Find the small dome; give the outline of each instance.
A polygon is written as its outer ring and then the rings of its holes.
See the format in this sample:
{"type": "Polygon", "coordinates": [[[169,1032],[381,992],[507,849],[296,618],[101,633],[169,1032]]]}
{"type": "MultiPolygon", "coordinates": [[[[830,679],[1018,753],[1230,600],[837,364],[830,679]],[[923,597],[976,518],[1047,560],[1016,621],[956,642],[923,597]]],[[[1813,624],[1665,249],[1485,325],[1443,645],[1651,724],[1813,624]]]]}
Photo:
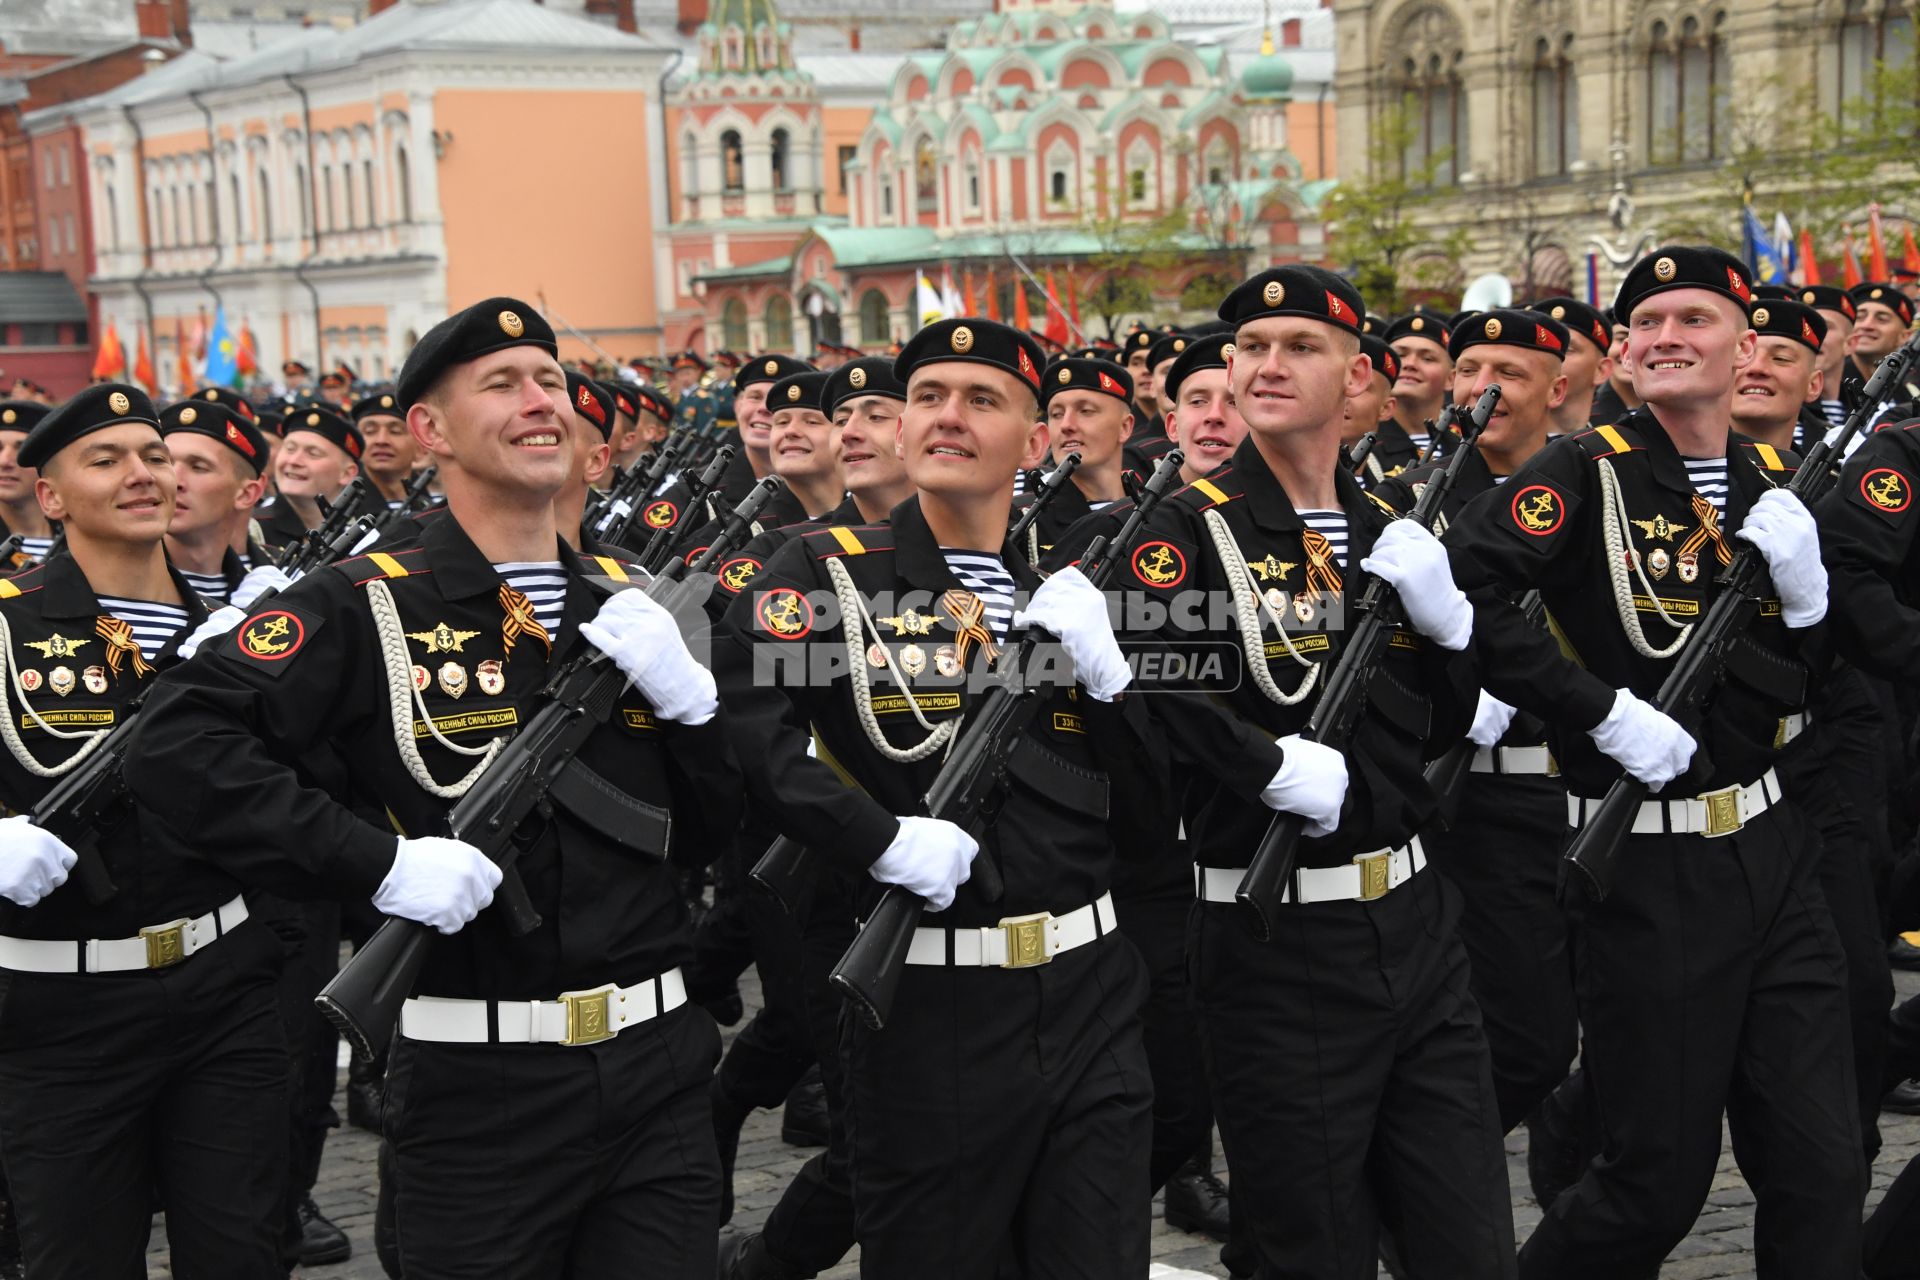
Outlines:
{"type": "Polygon", "coordinates": [[[1250,63],[1240,77],[1242,95],[1249,99],[1285,98],[1290,96],[1294,73],[1288,60],[1276,53],[1269,42],[1260,55],[1250,63]]]}

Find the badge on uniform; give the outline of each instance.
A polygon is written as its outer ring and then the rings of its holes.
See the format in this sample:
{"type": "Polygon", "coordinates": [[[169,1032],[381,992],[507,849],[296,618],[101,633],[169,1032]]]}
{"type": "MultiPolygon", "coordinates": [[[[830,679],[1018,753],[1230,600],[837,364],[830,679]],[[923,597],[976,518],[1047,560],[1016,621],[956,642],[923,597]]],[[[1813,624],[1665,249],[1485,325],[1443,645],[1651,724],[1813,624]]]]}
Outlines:
{"type": "Polygon", "coordinates": [[[74,656],[80,648],[92,642],[87,638],[69,639],[56,632],[47,641],[30,641],[24,642],[25,647],[37,650],[43,657],[60,658],[74,656]]]}
{"type": "Polygon", "coordinates": [[[43,675],[36,669],[21,669],[19,673],[20,688],[29,693],[38,691],[43,683],[43,675]]]}
{"type": "Polygon", "coordinates": [[[1271,612],[1278,618],[1282,618],[1289,607],[1289,597],[1285,591],[1277,587],[1271,587],[1266,590],[1264,594],[1265,603],[1271,612]]]}
{"type": "Polygon", "coordinates": [[[870,645],[866,653],[868,663],[875,668],[884,668],[887,664],[888,654],[884,645],[877,641],[870,645]]]}
{"type": "Polygon", "coordinates": [[[416,692],[425,692],[431,682],[431,674],[424,665],[414,664],[411,668],[412,683],[416,692]]]}
{"type": "Polygon", "coordinates": [[[1696,553],[1686,552],[1679,556],[1677,562],[1677,569],[1679,578],[1683,583],[1692,584],[1697,580],[1699,573],[1698,557],[1696,553]]]}
{"type": "Polygon", "coordinates": [[[927,662],[924,650],[919,645],[909,644],[899,649],[898,658],[901,668],[909,677],[917,677],[925,671],[927,662]]]}
{"type": "Polygon", "coordinates": [[[954,645],[942,645],[937,648],[934,655],[934,667],[941,677],[952,678],[959,676],[962,668],[954,645]]]}
{"type": "Polygon", "coordinates": [[[428,654],[463,651],[464,643],[479,636],[479,630],[457,630],[444,622],[439,622],[431,630],[405,633],[408,638],[424,644],[428,654]]]}
{"type": "Polygon", "coordinates": [[[108,687],[108,676],[106,668],[100,665],[86,667],[82,674],[82,682],[85,689],[90,693],[97,695],[104,694],[108,687]]]}
{"type": "Polygon", "coordinates": [[[498,660],[485,660],[478,664],[475,671],[475,681],[482,692],[489,696],[497,696],[504,691],[505,682],[502,662],[498,660]]]}
{"type": "Polygon", "coordinates": [[[1293,610],[1298,620],[1303,624],[1311,622],[1314,616],[1314,608],[1311,595],[1303,590],[1295,595],[1292,602],[1293,610]]]}
{"type": "Polygon", "coordinates": [[[75,675],[71,668],[64,666],[57,666],[49,674],[49,686],[54,693],[63,697],[71,693],[75,686],[75,675]]]}
{"type": "Polygon", "coordinates": [[[450,661],[443,664],[439,669],[437,675],[439,686],[451,697],[457,699],[463,695],[468,685],[468,675],[464,668],[456,663],[450,661]]]}
{"type": "Polygon", "coordinates": [[[1671,567],[1671,557],[1665,549],[1660,547],[1656,547],[1647,555],[1646,564],[1654,580],[1664,579],[1671,567]]]}

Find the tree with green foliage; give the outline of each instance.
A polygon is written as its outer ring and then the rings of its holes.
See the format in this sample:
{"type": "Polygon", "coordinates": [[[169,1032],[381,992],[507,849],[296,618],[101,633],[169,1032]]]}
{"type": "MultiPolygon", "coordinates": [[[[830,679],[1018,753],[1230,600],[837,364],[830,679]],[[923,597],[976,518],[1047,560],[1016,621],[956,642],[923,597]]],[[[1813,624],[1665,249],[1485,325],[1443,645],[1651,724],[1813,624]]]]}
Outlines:
{"type": "Polygon", "coordinates": [[[1326,211],[1331,258],[1349,273],[1370,309],[1391,312],[1405,308],[1410,292],[1438,289],[1466,252],[1471,241],[1466,226],[1440,233],[1417,218],[1422,209],[1452,194],[1436,180],[1451,157],[1444,149],[1414,161],[1419,124],[1409,99],[1384,109],[1375,119],[1368,145],[1364,179],[1340,182],[1327,201],[1326,211]]]}
{"type": "Polygon", "coordinates": [[[1080,263],[1096,277],[1096,283],[1082,295],[1081,302],[1089,320],[1097,316],[1110,340],[1118,341],[1123,318],[1152,313],[1156,308],[1154,284],[1192,255],[1183,242],[1189,223],[1189,212],[1179,207],[1155,214],[1130,207],[1124,181],[1116,182],[1103,201],[1093,201],[1078,220],[1077,229],[1095,242],[1097,249],[1080,263]]]}

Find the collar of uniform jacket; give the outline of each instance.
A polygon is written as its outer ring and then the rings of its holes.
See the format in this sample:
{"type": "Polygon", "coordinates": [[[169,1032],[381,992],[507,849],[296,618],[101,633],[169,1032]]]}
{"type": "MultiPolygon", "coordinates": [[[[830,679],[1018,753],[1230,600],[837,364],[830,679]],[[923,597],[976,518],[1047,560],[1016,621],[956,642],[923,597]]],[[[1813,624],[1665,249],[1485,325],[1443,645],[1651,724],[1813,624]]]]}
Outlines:
{"type": "MultiPolygon", "coordinates": [[[[79,564],[69,553],[52,557],[42,568],[40,613],[48,619],[94,619],[106,613],[79,564]]],[[[187,621],[184,629],[176,634],[159,656],[163,659],[170,658],[178,644],[209,615],[201,599],[170,561],[167,566],[169,576],[187,611],[187,621]]]]}
{"type": "MultiPolygon", "coordinates": [[[[896,567],[913,588],[934,592],[963,587],[948,565],[937,540],[927,524],[916,495],[896,506],[889,515],[889,522],[894,534],[896,567]]],[[[1039,585],[1039,577],[1028,564],[1023,551],[1003,543],[1000,553],[1005,566],[1014,578],[1017,591],[1030,592],[1039,585]]]]}
{"type": "MultiPolygon", "coordinates": [[[[1644,406],[1621,419],[1621,424],[1631,427],[1645,442],[1652,478],[1663,487],[1683,497],[1691,498],[1696,492],[1676,448],[1653,412],[1644,406]]],[[[1773,485],[1763,478],[1751,459],[1747,449],[1741,447],[1730,426],[1726,452],[1729,477],[1729,494],[1721,525],[1723,529],[1736,529],[1753,501],[1773,485]]],[[[1783,484],[1788,473],[1781,473],[1783,484]]]]}
{"type": "MultiPolygon", "coordinates": [[[[1256,526],[1275,532],[1296,532],[1306,527],[1289,496],[1260,453],[1254,436],[1250,433],[1236,451],[1232,461],[1233,473],[1246,497],[1249,512],[1256,526]]],[[[1345,466],[1341,464],[1335,474],[1336,497],[1341,510],[1349,516],[1349,560],[1354,564],[1371,549],[1373,540],[1372,523],[1355,518],[1355,513],[1377,510],[1345,466]]]]}
{"type": "MultiPolygon", "coordinates": [[[[440,597],[451,602],[482,596],[495,597],[503,584],[499,572],[473,542],[455,517],[424,522],[418,547],[426,553],[440,597]]],[[[569,585],[563,618],[569,624],[590,620],[600,604],[585,580],[588,571],[570,547],[556,533],[554,558],[560,562],[568,575],[569,585]]],[[[564,625],[554,642],[553,660],[563,660],[579,642],[578,625],[564,625]]]]}

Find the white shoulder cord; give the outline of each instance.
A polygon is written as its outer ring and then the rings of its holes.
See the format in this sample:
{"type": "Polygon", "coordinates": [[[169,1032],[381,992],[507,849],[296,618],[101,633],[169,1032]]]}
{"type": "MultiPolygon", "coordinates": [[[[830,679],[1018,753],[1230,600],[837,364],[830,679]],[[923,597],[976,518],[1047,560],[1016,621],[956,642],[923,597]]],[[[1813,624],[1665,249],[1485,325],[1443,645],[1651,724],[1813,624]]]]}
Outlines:
{"type": "Polygon", "coordinates": [[[1027,534],[1029,564],[1033,569],[1038,570],[1040,559],[1040,547],[1038,541],[1037,522],[1029,527],[1027,534]]]}
{"type": "Polygon", "coordinates": [[[12,660],[11,631],[4,613],[0,611],[0,662],[5,668],[5,679],[0,681],[0,736],[11,754],[22,767],[35,776],[45,778],[57,778],[73,770],[95,750],[108,735],[109,730],[63,731],[46,722],[33,707],[20,687],[17,666],[12,660]],[[12,688],[25,715],[53,738],[69,740],[80,738],[88,739],[71,757],[54,766],[43,765],[33,756],[20,736],[9,707],[6,692],[8,686],[12,688]]]}
{"type": "Polygon", "coordinates": [[[1601,523],[1610,582],[1624,632],[1635,650],[1643,657],[1660,660],[1672,657],[1680,651],[1691,634],[1692,625],[1680,623],[1667,613],[1641,567],[1641,557],[1637,549],[1630,550],[1629,514],[1610,460],[1601,457],[1595,461],[1605,508],[1601,523]],[[1665,649],[1655,649],[1645,636],[1632,597],[1629,568],[1642,586],[1657,615],[1679,633],[1665,649]]]}
{"type": "Polygon", "coordinates": [[[957,719],[934,726],[924,717],[918,703],[897,666],[891,650],[882,644],[887,668],[899,686],[917,723],[930,734],[919,745],[905,749],[895,747],[887,740],[873,711],[864,642],[870,633],[878,643],[878,631],[847,569],[837,556],[826,561],[841,613],[857,716],[870,741],[883,756],[898,763],[915,763],[948,746],[958,731],[957,719]]]}
{"type": "Polygon", "coordinates": [[[470,789],[506,743],[507,736],[496,736],[483,747],[467,747],[451,742],[437,727],[412,679],[410,659],[397,607],[384,580],[374,579],[366,587],[384,662],[396,747],[413,780],[428,793],[442,799],[459,799],[470,789]],[[461,756],[480,757],[472,769],[458,781],[446,787],[434,781],[418,748],[411,721],[416,708],[430,735],[444,747],[461,756]]]}
{"type": "Polygon", "coordinates": [[[1217,510],[1209,509],[1202,514],[1226,574],[1233,594],[1236,616],[1249,669],[1256,687],[1273,702],[1283,706],[1295,706],[1305,699],[1317,682],[1321,667],[1306,660],[1293,646],[1282,618],[1253,588],[1253,575],[1224,519],[1217,510]],[[1283,692],[1274,680],[1265,655],[1262,628],[1257,611],[1263,607],[1274,623],[1285,651],[1307,672],[1292,694],[1283,692]]]}

